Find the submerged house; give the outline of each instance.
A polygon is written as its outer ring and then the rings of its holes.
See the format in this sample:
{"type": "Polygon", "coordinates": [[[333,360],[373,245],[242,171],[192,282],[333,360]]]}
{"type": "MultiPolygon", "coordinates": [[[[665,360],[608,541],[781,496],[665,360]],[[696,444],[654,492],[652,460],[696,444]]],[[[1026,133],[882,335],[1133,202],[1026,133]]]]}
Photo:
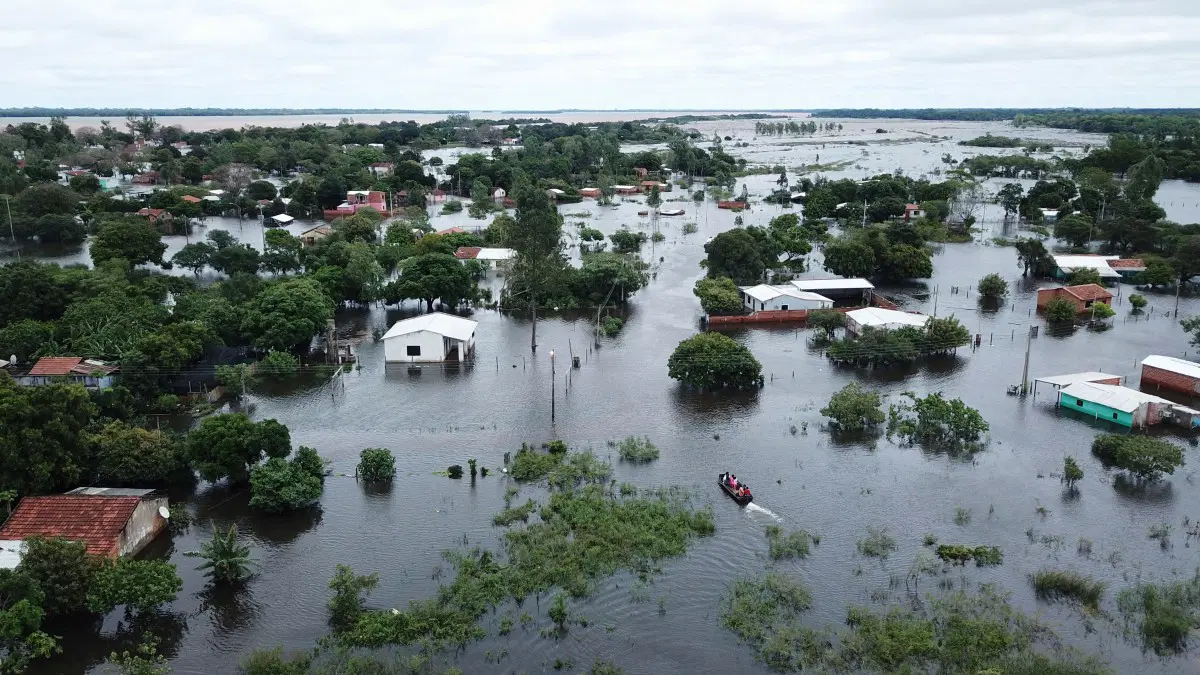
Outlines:
{"type": "Polygon", "coordinates": [[[864,328],[869,327],[882,330],[894,330],[905,327],[924,328],[931,317],[927,315],[918,314],[878,307],[868,307],[862,309],[854,310],[846,313],[846,329],[848,333],[855,335],[861,334],[864,328]]]}
{"type": "Polygon", "coordinates": [[[478,322],[442,312],[434,312],[399,321],[392,326],[382,338],[386,363],[420,363],[465,361],[474,356],[475,338],[478,322]]]}
{"type": "Polygon", "coordinates": [[[1200,396],[1200,364],[1182,359],[1159,355],[1152,355],[1147,357],[1142,361],[1141,380],[1141,386],[1153,385],[1158,388],[1163,388],[1195,396],[1200,396]]]}
{"type": "Polygon", "coordinates": [[[1088,254],[1078,255],[1059,255],[1053,256],[1055,263],[1054,278],[1062,280],[1067,278],[1071,272],[1087,268],[1096,270],[1102,279],[1118,281],[1124,278],[1130,278],[1145,270],[1145,262],[1140,259],[1122,259],[1118,256],[1112,256],[1088,254]]]}
{"type": "Polygon", "coordinates": [[[868,305],[874,287],[872,283],[865,279],[857,278],[833,278],[831,279],[794,279],[789,283],[799,290],[816,293],[847,305],[868,305]]]}
{"type": "Polygon", "coordinates": [[[1037,297],[1037,308],[1042,311],[1053,300],[1057,298],[1065,299],[1074,305],[1078,314],[1083,314],[1089,312],[1096,301],[1111,305],[1113,297],[1112,293],[1103,287],[1095,284],[1085,284],[1057,288],[1039,289],[1037,297]]]}
{"type": "Polygon", "coordinates": [[[59,495],[24,497],[0,530],[0,567],[15,567],[24,549],[23,540],[32,537],[58,538],[85,543],[89,555],[112,558],[136,555],[166,527],[167,519],[163,514],[168,508],[168,497],[151,489],[84,487],[59,495]]]}
{"type": "Polygon", "coordinates": [[[1197,412],[1165,399],[1122,386],[1089,382],[1076,382],[1058,390],[1058,404],[1062,407],[1072,409],[1092,417],[1130,428],[1154,425],[1175,417],[1177,407],[1182,415],[1187,416],[1197,412]]]}
{"type": "Polygon", "coordinates": [[[800,290],[791,285],[781,286],[773,286],[761,284],[751,287],[744,287],[740,289],[743,299],[743,305],[748,311],[789,310],[808,310],[829,309],[833,307],[833,300],[817,293],[800,290]]]}

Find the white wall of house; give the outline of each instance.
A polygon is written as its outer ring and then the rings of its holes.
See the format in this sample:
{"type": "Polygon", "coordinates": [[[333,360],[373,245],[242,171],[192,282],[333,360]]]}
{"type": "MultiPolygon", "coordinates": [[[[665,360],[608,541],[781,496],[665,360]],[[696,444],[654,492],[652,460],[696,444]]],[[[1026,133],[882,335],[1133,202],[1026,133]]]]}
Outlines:
{"type": "Polygon", "coordinates": [[[829,308],[833,306],[832,301],[820,301],[813,299],[803,299],[785,295],[781,295],[769,301],[760,301],[745,293],[744,299],[746,308],[752,311],[781,310],[812,310],[829,308]]]}
{"type": "Polygon", "coordinates": [[[144,497],[134,511],[118,539],[118,556],[132,556],[139,552],[157,536],[166,526],[166,520],[159,514],[158,509],[169,505],[168,497],[144,497]]]}
{"type": "Polygon", "coordinates": [[[385,362],[391,363],[428,362],[440,362],[445,360],[447,353],[446,340],[442,335],[428,331],[420,331],[390,338],[384,340],[385,362]]]}

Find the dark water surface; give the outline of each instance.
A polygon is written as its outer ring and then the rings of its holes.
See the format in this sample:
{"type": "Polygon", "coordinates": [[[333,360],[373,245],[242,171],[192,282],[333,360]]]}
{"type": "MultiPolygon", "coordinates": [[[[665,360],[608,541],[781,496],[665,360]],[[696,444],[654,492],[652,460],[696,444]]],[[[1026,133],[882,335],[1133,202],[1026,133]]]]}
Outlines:
{"type": "MultiPolygon", "coordinates": [[[[841,625],[847,605],[904,600],[904,589],[888,589],[892,574],[905,575],[927,531],[943,542],[1001,546],[1006,559],[1001,567],[954,569],[954,585],[996,582],[1012,592],[1016,606],[1043,614],[1071,643],[1109,657],[1118,671],[1195,672],[1194,661],[1145,658],[1099,618],[1092,633],[1069,611],[1037,602],[1026,576],[1044,565],[1079,570],[1110,584],[1105,609],[1115,613],[1114,594],[1134,581],[1191,575],[1200,560],[1181,534],[1183,517],[1200,517],[1200,497],[1193,481],[1197,453],[1188,447],[1188,466],[1147,490],[1113,481],[1089,453],[1090,440],[1106,427],[1055,411],[1048,396],[1023,401],[1005,394],[1006,385],[1018,383],[1038,283],[1021,279],[1014,249],[981,244],[945,245],[935,258],[935,279],[889,291],[911,309],[955,315],[983,338],[983,346],[905,369],[878,371],[834,368],[795,327],[745,329],[731,333],[761,360],[767,385],[751,396],[703,395],[685,391],[667,377],[666,359],[679,341],[696,333],[700,307],[691,292],[707,238],[732,226],[733,214],[687,204],[685,217],[659,219],[667,240],[643,251],[657,277],[635,297],[626,329],[594,348],[587,318],[553,317],[538,323],[539,350],[530,354],[528,320],[479,310],[477,357],[474,365],[389,369],[370,333],[384,330],[399,313],[378,308],[339,315],[342,333],[367,335],[358,348],[361,366],[338,384],[249,397],[254,418],[276,418],[291,429],[294,443],[316,447],[338,474],[351,474],[363,447],[389,447],[401,470],[392,491],[368,494],[349,476],[330,477],[318,513],[270,518],[247,509],[248,494],[208,485],[187,499],[198,520],[187,532],[158,540],[153,551],[179,565],[185,588],[159,624],[175,628],[163,646],[176,673],[231,672],[250,649],[279,645],[302,650],[327,632],[327,582],[340,562],[382,577],[369,605],[386,609],[434,595],[442,549],[496,542],[500,531],[489,524],[511,482],[497,473],[471,483],[432,475],[471,458],[496,469],[519,444],[559,438],[613,460],[616,479],[644,486],[692,486],[715,511],[717,534],[697,542],[685,557],[669,561],[648,591],[635,592],[629,575],[617,575],[572,609],[590,621],[560,640],[538,636],[550,622],[535,601],[525,603],[537,625],[472,645],[452,660],[467,672],[547,672],[556,658],[572,658],[579,670],[598,658],[613,660],[631,673],[765,671],[719,624],[722,594],[731,580],[768,568],[763,526],[776,522],[822,535],[809,559],[774,566],[802,577],[814,592],[810,625],[841,625]],[[979,409],[991,425],[991,443],[971,460],[949,458],[877,439],[834,441],[818,412],[832,393],[853,380],[888,393],[942,391],[979,409]],[[252,542],[260,571],[241,594],[211,593],[184,551],[197,549],[217,525],[233,524],[252,542]],[[998,272],[1015,286],[1008,307],[982,314],[969,287],[988,272],[998,272]],[[649,466],[621,465],[606,442],[630,435],[648,435],[663,453],[649,466]],[[854,545],[868,526],[887,527],[900,548],[884,563],[858,556],[854,545]],[[720,494],[711,477],[729,468],[755,489],[757,507],[742,510],[720,494]],[[1086,474],[1076,499],[1068,498],[1056,477],[1065,454],[1075,455],[1086,474]],[[1165,551],[1147,537],[1147,526],[1165,521],[1174,525],[1174,545],[1165,551]],[[550,422],[551,348],[558,354],[556,421],[550,422]],[[970,524],[954,525],[955,508],[971,509],[970,524]],[[1090,557],[1075,552],[1080,536],[1094,542],[1090,557]],[[566,367],[572,351],[584,360],[578,371],[566,367]],[[680,234],[687,221],[698,222],[698,234],[680,234]]],[[[1151,295],[1152,316],[1126,321],[1130,307],[1121,301],[1111,331],[1044,332],[1032,345],[1031,377],[1096,369],[1125,376],[1137,387],[1138,362],[1150,353],[1192,357],[1185,333],[1163,312],[1173,308],[1174,296],[1151,295]]],[[[80,673],[98,664],[128,630],[115,617],[66,643],[68,651],[38,672],[80,673]]],[[[632,202],[608,211],[589,203],[561,210],[593,212],[588,224],[610,233],[622,223],[649,229],[632,202]]],[[[745,213],[746,224],[764,224],[777,209],[745,213]]],[[[1181,315],[1200,312],[1200,302],[1184,298],[1181,315]]],[[[503,610],[482,620],[492,636],[503,610]]],[[[809,261],[819,270],[819,251],[809,261]]]]}

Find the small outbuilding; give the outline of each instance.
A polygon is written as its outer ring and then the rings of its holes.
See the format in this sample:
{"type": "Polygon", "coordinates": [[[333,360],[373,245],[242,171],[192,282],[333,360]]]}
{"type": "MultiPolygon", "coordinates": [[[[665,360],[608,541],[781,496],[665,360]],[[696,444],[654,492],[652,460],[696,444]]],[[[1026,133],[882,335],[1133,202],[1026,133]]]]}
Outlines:
{"type": "Polygon", "coordinates": [[[1122,385],[1122,376],[1094,371],[1036,378],[1033,385],[1033,396],[1036,401],[1038,384],[1047,385],[1055,390],[1055,397],[1057,400],[1057,392],[1066,387],[1080,382],[1113,385],[1122,385]]]}
{"type": "Polygon", "coordinates": [[[1200,396],[1200,364],[1177,358],[1159,355],[1151,355],[1142,360],[1141,381],[1142,388],[1152,385],[1158,388],[1163,388],[1195,396],[1200,396]]]}
{"type": "Polygon", "coordinates": [[[856,278],[833,278],[829,279],[795,279],[790,282],[798,290],[817,293],[849,306],[859,304],[864,305],[868,304],[869,297],[874,288],[873,284],[866,279],[856,278]]]}
{"type": "Polygon", "coordinates": [[[300,234],[300,238],[304,246],[312,246],[323,240],[332,234],[333,230],[329,225],[320,225],[305,231],[300,234]]]}
{"type": "Polygon", "coordinates": [[[135,555],[166,528],[167,519],[162,514],[168,507],[168,497],[149,489],[101,488],[76,488],[67,494],[23,498],[0,530],[0,567],[18,561],[24,550],[23,541],[31,537],[59,538],[85,543],[88,554],[109,558],[135,555]]]}
{"type": "Polygon", "coordinates": [[[392,326],[382,338],[386,363],[408,363],[455,362],[468,360],[474,356],[475,338],[478,322],[442,312],[435,312],[399,321],[392,326]]]}
{"type": "Polygon", "coordinates": [[[773,286],[762,284],[755,286],[741,288],[745,309],[752,311],[783,310],[815,310],[832,308],[834,303],[831,299],[816,293],[799,290],[791,286],[773,286]]]}
{"type": "Polygon", "coordinates": [[[884,330],[893,330],[906,327],[924,328],[931,316],[877,307],[869,307],[855,310],[846,313],[846,332],[857,335],[861,333],[864,328],[869,327],[884,330]]]}
{"type": "Polygon", "coordinates": [[[285,226],[293,222],[295,218],[287,214],[279,214],[269,218],[267,222],[267,226],[285,226]]]}
{"type": "Polygon", "coordinates": [[[1176,404],[1168,400],[1125,387],[1091,382],[1077,382],[1059,390],[1059,406],[1078,411],[1093,417],[1127,427],[1143,427],[1158,424],[1172,416],[1172,411],[1176,404]]]}

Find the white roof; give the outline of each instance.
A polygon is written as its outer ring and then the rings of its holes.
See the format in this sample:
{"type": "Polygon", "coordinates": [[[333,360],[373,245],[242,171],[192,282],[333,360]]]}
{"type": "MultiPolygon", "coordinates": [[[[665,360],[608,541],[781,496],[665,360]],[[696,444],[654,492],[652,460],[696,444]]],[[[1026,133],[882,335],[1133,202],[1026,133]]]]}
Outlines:
{"type": "Polygon", "coordinates": [[[222,199],[218,196],[214,195],[208,195],[200,198],[205,201],[218,202],[222,199]]]}
{"type": "Polygon", "coordinates": [[[413,333],[425,331],[431,332],[462,341],[469,340],[474,334],[479,322],[440,312],[435,312],[399,321],[392,326],[382,338],[384,340],[413,333]]]}
{"type": "Polygon", "coordinates": [[[637,186],[627,185],[616,185],[612,186],[615,190],[638,189],[637,186]]]}
{"type": "Polygon", "coordinates": [[[211,189],[213,190],[209,190],[210,194],[215,195],[223,195],[225,194],[225,190],[221,189],[211,189]]]}
{"type": "Polygon", "coordinates": [[[1077,398],[1100,404],[1118,411],[1132,413],[1145,403],[1164,403],[1173,405],[1171,401],[1122,386],[1100,384],[1085,382],[1077,382],[1060,390],[1060,396],[1073,396],[1077,398]]]}
{"type": "Polygon", "coordinates": [[[22,540],[0,540],[0,569],[12,569],[17,567],[21,560],[26,548],[26,543],[22,540]]]}
{"type": "Polygon", "coordinates": [[[1150,355],[1142,361],[1142,366],[1148,366],[1184,375],[1190,377],[1200,379],[1200,364],[1182,359],[1167,356],[1157,355],[1150,355]]]}
{"type": "Polygon", "coordinates": [[[1120,274],[1111,268],[1107,261],[1119,259],[1119,256],[1062,255],[1064,256],[1054,256],[1056,266],[1065,272],[1069,272],[1076,269],[1087,268],[1095,269],[1101,277],[1114,278],[1121,278],[1120,274]]]}
{"type": "Polygon", "coordinates": [[[370,191],[364,190],[351,190],[347,192],[347,195],[369,195],[370,191]]]}
{"type": "Polygon", "coordinates": [[[292,222],[295,219],[291,216],[286,214],[279,214],[271,217],[272,220],[278,223],[284,224],[292,222]]]}
{"type": "Polygon", "coordinates": [[[926,315],[913,314],[906,312],[875,307],[869,307],[848,312],[847,316],[862,326],[883,326],[895,324],[902,324],[917,327],[924,327],[931,317],[926,315]]]}
{"type": "Polygon", "coordinates": [[[761,302],[766,302],[781,296],[786,296],[799,299],[833,303],[832,300],[816,293],[802,291],[789,286],[773,286],[761,284],[753,287],[745,287],[741,289],[745,294],[761,302]]]}
{"type": "Polygon", "coordinates": [[[835,278],[831,279],[807,280],[792,280],[791,284],[801,291],[837,290],[868,289],[872,289],[875,287],[870,282],[864,279],[854,278],[847,279],[843,278],[835,278]]]}
{"type": "Polygon", "coordinates": [[[1050,376],[1038,378],[1035,381],[1046,383],[1056,387],[1063,387],[1080,382],[1098,382],[1102,380],[1108,380],[1121,377],[1118,375],[1092,371],[1055,376],[1050,376]]]}
{"type": "Polygon", "coordinates": [[[516,255],[515,250],[506,248],[481,248],[475,258],[478,260],[495,260],[499,261],[515,259],[516,255]]]}

